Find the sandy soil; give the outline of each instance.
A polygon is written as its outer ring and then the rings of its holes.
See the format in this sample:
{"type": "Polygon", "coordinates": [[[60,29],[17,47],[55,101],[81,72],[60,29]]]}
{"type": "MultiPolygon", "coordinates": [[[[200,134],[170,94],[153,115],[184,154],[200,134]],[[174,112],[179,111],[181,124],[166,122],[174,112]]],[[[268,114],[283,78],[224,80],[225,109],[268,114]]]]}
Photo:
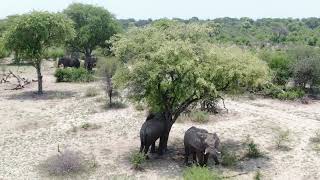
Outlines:
{"type": "MultiPolygon", "coordinates": [[[[212,158],[210,161],[212,168],[216,169],[225,176],[237,175],[233,179],[252,179],[258,169],[263,175],[264,179],[277,179],[281,180],[290,179],[320,179],[320,154],[312,149],[309,140],[320,127],[320,101],[314,101],[307,106],[297,102],[281,102],[276,100],[262,99],[250,100],[246,98],[228,99],[226,103],[229,112],[210,117],[210,121],[205,124],[199,124],[189,121],[177,123],[173,126],[169,141],[169,153],[161,157],[154,155],[144,166],[145,171],[137,172],[131,169],[129,154],[139,149],[139,129],[145,118],[145,112],[136,111],[132,105],[124,109],[114,110],[104,110],[104,97],[102,89],[99,96],[87,98],[84,94],[89,87],[102,87],[98,82],[82,84],[66,83],[56,83],[52,74],[54,70],[53,65],[47,63],[44,67],[44,89],[47,93],[40,97],[34,94],[37,84],[35,83],[22,90],[15,91],[3,90],[9,87],[0,83],[0,179],[122,179],[181,179],[182,172],[185,167],[183,163],[183,134],[191,126],[201,127],[213,132],[217,132],[223,144],[232,150],[241,155],[245,149],[243,143],[248,135],[256,142],[264,153],[264,157],[256,159],[243,159],[233,168],[212,165],[212,158]],[[95,169],[77,176],[61,177],[50,177],[39,170],[39,165],[50,156],[56,154],[58,144],[62,150],[69,149],[83,152],[86,156],[95,159],[98,165],[95,169]],[[278,150],[275,146],[275,138],[277,134],[277,129],[290,130],[291,140],[286,150],[278,150]],[[96,129],[84,130],[79,127],[85,123],[91,123],[102,127],[96,129]]],[[[35,70],[31,67],[24,67],[17,70],[29,78],[35,78],[35,70]]],[[[16,72],[17,67],[8,67],[16,72]]]]}

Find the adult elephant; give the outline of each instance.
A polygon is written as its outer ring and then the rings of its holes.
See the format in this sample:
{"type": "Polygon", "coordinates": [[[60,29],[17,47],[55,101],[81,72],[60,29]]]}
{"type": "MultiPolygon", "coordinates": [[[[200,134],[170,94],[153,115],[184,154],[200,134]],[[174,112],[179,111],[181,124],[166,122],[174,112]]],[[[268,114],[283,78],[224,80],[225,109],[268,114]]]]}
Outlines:
{"type": "Polygon", "coordinates": [[[80,67],[80,63],[79,59],[74,58],[70,58],[62,57],[64,58],[60,58],[58,62],[58,67],[59,67],[63,66],[64,68],[69,67],[73,67],[78,68],[80,67]]]}

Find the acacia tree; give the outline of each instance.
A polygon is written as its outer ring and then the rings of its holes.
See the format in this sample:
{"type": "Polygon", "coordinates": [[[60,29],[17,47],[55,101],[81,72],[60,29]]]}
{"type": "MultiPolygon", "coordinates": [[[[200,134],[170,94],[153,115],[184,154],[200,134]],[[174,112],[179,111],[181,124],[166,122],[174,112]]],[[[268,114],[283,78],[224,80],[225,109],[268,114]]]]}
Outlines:
{"type": "Polygon", "coordinates": [[[144,100],[153,111],[163,112],[163,117],[167,125],[166,138],[161,144],[162,148],[166,149],[169,135],[172,126],[183,111],[192,103],[205,99],[215,99],[230,91],[240,88],[246,88],[250,86],[256,86],[265,82],[268,76],[268,69],[265,63],[261,61],[250,53],[235,47],[220,47],[210,43],[212,35],[216,32],[214,24],[191,24],[187,25],[170,21],[161,21],[155,23],[149,27],[141,29],[137,28],[129,30],[128,33],[119,35],[113,39],[113,52],[122,62],[126,62],[117,72],[114,79],[116,84],[120,87],[127,88],[130,98],[139,101],[144,100]]]}
{"type": "Polygon", "coordinates": [[[103,47],[108,47],[108,44],[105,42],[110,39],[110,37],[121,30],[121,27],[116,20],[113,15],[108,12],[107,10],[102,7],[98,7],[96,6],[78,3],[72,3],[68,8],[63,11],[67,16],[73,20],[75,24],[76,36],[73,40],[68,42],[68,46],[74,51],[80,52],[85,55],[85,65],[88,70],[92,70],[91,59],[92,53],[98,46],[103,47]]]}
{"type": "Polygon", "coordinates": [[[46,52],[48,48],[52,46],[64,44],[66,40],[73,38],[75,33],[73,27],[72,21],[62,14],[53,13],[45,12],[38,12],[36,11],[31,13],[22,15],[18,17],[13,25],[9,29],[5,36],[6,40],[6,47],[11,50],[19,53],[19,56],[28,61],[35,67],[37,71],[38,83],[38,93],[41,94],[43,93],[42,86],[42,81],[41,64],[46,52]]]}

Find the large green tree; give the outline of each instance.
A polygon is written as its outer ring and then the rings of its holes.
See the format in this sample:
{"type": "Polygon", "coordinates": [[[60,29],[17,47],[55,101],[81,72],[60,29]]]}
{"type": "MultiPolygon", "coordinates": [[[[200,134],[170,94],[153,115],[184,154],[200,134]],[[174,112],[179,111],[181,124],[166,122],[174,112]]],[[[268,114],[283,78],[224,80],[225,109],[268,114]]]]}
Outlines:
{"type": "Polygon", "coordinates": [[[103,47],[108,47],[108,44],[106,42],[112,36],[121,30],[120,26],[112,14],[102,7],[98,7],[96,6],[78,3],[73,3],[69,7],[63,11],[67,16],[73,20],[75,24],[76,36],[72,41],[69,41],[68,45],[72,50],[83,53],[85,56],[85,65],[88,70],[91,70],[91,64],[90,62],[93,50],[97,48],[98,46],[103,47]]]}
{"type": "Polygon", "coordinates": [[[6,47],[11,50],[17,52],[24,59],[28,61],[35,67],[37,71],[38,83],[38,93],[41,94],[43,93],[42,88],[42,82],[41,63],[48,48],[52,46],[64,44],[68,40],[73,38],[75,34],[72,21],[64,15],[55,13],[43,12],[38,12],[36,11],[31,13],[20,16],[15,20],[15,22],[9,29],[5,36],[6,40],[6,47]]]}
{"type": "Polygon", "coordinates": [[[210,42],[212,38],[216,33],[216,29],[215,24],[202,24],[194,23],[187,25],[170,21],[163,20],[154,23],[152,26],[141,29],[137,28],[129,30],[128,33],[119,35],[113,39],[113,52],[124,64],[117,73],[115,77],[115,81],[117,85],[128,89],[130,97],[137,101],[144,101],[155,111],[164,112],[164,118],[167,124],[166,139],[161,144],[161,148],[167,149],[167,141],[172,126],[183,111],[192,103],[206,99],[215,99],[230,91],[240,88],[246,88],[264,83],[268,76],[268,69],[266,64],[250,53],[235,47],[220,47],[215,45],[210,42]]]}

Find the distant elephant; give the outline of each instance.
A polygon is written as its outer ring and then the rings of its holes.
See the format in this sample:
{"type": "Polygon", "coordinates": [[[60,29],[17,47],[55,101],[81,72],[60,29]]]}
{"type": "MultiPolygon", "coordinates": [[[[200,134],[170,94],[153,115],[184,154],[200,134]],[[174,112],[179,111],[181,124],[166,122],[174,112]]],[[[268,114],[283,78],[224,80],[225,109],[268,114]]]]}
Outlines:
{"type": "Polygon", "coordinates": [[[80,67],[80,63],[79,59],[72,58],[68,58],[65,57],[61,58],[60,58],[58,62],[58,66],[59,68],[62,64],[64,68],[69,67],[73,67],[78,68],[80,67]]]}
{"type": "Polygon", "coordinates": [[[201,166],[207,165],[208,158],[210,154],[212,154],[216,165],[220,163],[219,162],[217,156],[220,152],[218,150],[220,142],[220,141],[216,133],[209,133],[207,130],[198,128],[194,127],[189,128],[185,133],[184,139],[185,155],[185,162],[187,166],[188,164],[188,158],[191,153],[193,156],[193,162],[197,163],[201,166]]]}
{"type": "Polygon", "coordinates": [[[140,131],[140,139],[141,141],[140,152],[144,152],[144,154],[147,154],[150,146],[151,146],[151,153],[155,153],[155,143],[159,138],[160,140],[159,144],[158,153],[161,155],[163,153],[163,149],[162,144],[163,144],[164,136],[166,128],[166,123],[163,117],[163,113],[150,113],[147,118],[145,122],[143,124],[140,131]]]}

